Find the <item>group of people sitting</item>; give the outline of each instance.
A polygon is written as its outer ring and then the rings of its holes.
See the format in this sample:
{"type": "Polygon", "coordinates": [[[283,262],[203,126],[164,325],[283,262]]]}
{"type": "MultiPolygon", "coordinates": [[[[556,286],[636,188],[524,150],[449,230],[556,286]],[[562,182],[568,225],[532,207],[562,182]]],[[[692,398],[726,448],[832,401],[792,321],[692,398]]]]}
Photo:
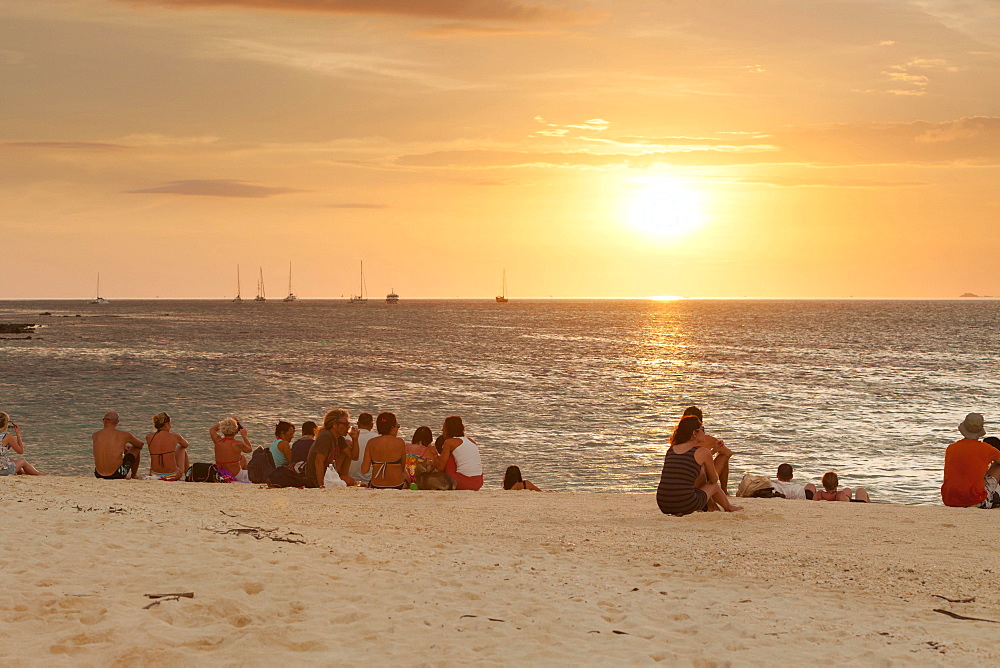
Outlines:
{"type": "Polygon", "coordinates": [[[821,485],[823,489],[818,489],[814,483],[807,483],[803,485],[793,482],[793,467],[787,463],[782,463],[777,470],[777,479],[769,481],[774,494],[787,499],[870,503],[870,498],[865,488],[859,487],[853,490],[849,487],[839,488],[839,476],[833,471],[826,472],[821,479],[821,485]]]}
{"type": "MultiPolygon", "coordinates": [[[[375,418],[369,413],[361,413],[353,426],[347,410],[333,409],[325,415],[321,426],[310,420],[301,425],[301,437],[294,441],[297,430],[293,423],[281,420],[275,426],[273,442],[267,447],[274,468],[290,470],[300,476],[304,487],[365,486],[376,489],[404,489],[416,484],[418,470],[443,473],[453,481],[453,489],[478,490],[483,486],[483,471],[478,444],[466,435],[462,417],[455,415],[446,418],[436,443],[430,428],[423,425],[416,429],[409,444],[398,436],[400,426],[394,413],[384,411],[375,418]]],[[[153,417],[154,432],[147,434],[144,442],[118,427],[120,418],[116,412],[108,412],[103,419],[104,427],[92,435],[96,477],[107,479],[138,478],[142,446],[148,447],[150,459],[149,477],[167,481],[184,480],[191,469],[188,440],[172,431],[171,416],[161,412],[153,417]]],[[[229,417],[210,427],[208,431],[214,447],[214,465],[220,480],[228,482],[248,482],[248,456],[255,451],[246,429],[238,419],[229,417]]]]}
{"type": "MultiPolygon", "coordinates": [[[[740,511],[743,507],[732,504],[729,499],[728,484],[732,452],[723,441],[706,433],[703,424],[703,412],[696,406],[689,406],[683,413],[669,440],[670,445],[666,453],[656,496],[657,503],[662,513],[681,516],[700,511],[740,511]]],[[[792,466],[784,463],[778,469],[778,480],[771,482],[771,488],[777,496],[825,501],[846,501],[869,502],[869,496],[864,488],[840,488],[837,474],[831,471],[822,477],[822,491],[813,484],[799,485],[792,481],[792,466]]]]}

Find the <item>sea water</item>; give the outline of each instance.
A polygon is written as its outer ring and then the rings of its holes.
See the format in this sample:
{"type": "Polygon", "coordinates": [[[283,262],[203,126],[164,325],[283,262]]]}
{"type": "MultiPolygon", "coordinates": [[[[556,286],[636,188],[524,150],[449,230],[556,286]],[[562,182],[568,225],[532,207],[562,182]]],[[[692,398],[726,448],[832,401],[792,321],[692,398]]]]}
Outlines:
{"type": "Polygon", "coordinates": [[[684,407],[695,403],[704,409],[706,429],[734,450],[731,489],[744,471],[772,475],[779,463],[792,463],[797,482],[816,481],[827,470],[837,471],[844,486],[866,486],[874,500],[901,503],[938,503],[945,446],[959,437],[956,427],[968,411],[984,412],[990,433],[1000,432],[998,301],[638,301],[402,301],[397,304],[301,300],[297,302],[116,301],[106,307],[70,301],[0,302],[0,321],[42,324],[31,340],[0,340],[0,407],[21,425],[30,463],[56,475],[92,475],[91,435],[108,409],[121,413],[121,427],[140,436],[152,431],[151,416],[161,410],[171,414],[174,431],[189,439],[193,461],[212,461],[208,428],[226,416],[238,416],[255,444],[270,444],[276,421],[320,421],[327,410],[341,406],[352,413],[394,411],[407,441],[418,426],[429,425],[437,436],[446,415],[460,414],[482,451],[487,487],[499,487],[505,467],[513,463],[544,490],[654,492],[669,435],[684,407]]]}

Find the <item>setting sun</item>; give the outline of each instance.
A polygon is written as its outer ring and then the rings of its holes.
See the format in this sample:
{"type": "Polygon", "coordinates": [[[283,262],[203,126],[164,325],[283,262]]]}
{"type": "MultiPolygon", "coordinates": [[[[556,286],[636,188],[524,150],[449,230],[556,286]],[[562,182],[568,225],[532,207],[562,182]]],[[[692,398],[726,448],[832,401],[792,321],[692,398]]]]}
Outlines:
{"type": "Polygon", "coordinates": [[[665,178],[645,183],[638,188],[628,202],[626,214],[628,224],[639,232],[662,237],[672,237],[702,227],[703,218],[699,193],[692,187],[682,182],[665,178]]]}

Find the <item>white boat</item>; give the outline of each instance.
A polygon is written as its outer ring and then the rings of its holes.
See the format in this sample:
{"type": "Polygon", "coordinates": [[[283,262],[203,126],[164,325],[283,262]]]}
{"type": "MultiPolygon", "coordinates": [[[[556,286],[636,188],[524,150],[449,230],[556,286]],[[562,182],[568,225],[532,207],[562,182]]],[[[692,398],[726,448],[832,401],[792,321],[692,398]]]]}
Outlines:
{"type": "Polygon", "coordinates": [[[89,301],[90,304],[99,305],[105,305],[110,304],[110,301],[101,296],[100,285],[100,275],[98,272],[97,279],[97,283],[96,296],[94,300],[89,301]]]}
{"type": "Polygon", "coordinates": [[[242,303],[240,281],[240,274],[239,265],[237,265],[237,293],[236,297],[231,301],[234,303],[242,303]]]}
{"type": "Polygon", "coordinates": [[[399,295],[394,292],[394,290],[390,290],[392,291],[386,296],[386,303],[391,304],[398,304],[399,300],[399,295]]]}
{"type": "Polygon", "coordinates": [[[262,268],[261,266],[259,275],[257,295],[254,299],[254,302],[266,302],[265,292],[262,272],[262,268]]]}
{"type": "Polygon", "coordinates": [[[352,295],[349,301],[351,303],[367,303],[368,300],[367,296],[366,287],[364,279],[363,266],[363,261],[361,261],[361,290],[359,295],[352,295]]]}
{"type": "Polygon", "coordinates": [[[289,266],[289,290],[288,295],[281,301],[286,302],[292,302],[297,301],[297,297],[292,291],[292,282],[291,278],[292,274],[292,265],[290,261],[289,266]]]}
{"type": "Polygon", "coordinates": [[[507,296],[507,287],[506,283],[505,270],[503,271],[502,288],[501,295],[495,297],[497,303],[507,303],[509,300],[507,296]]]}

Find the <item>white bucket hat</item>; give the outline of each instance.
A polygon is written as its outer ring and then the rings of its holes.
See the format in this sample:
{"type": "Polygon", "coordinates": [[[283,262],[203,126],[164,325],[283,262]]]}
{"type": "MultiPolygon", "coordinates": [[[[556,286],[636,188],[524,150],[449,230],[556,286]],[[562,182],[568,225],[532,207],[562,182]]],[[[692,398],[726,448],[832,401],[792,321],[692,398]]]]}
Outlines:
{"type": "Polygon", "coordinates": [[[967,438],[974,439],[982,438],[986,433],[984,426],[984,419],[982,415],[978,413],[969,413],[963,421],[958,426],[959,431],[967,438]]]}

